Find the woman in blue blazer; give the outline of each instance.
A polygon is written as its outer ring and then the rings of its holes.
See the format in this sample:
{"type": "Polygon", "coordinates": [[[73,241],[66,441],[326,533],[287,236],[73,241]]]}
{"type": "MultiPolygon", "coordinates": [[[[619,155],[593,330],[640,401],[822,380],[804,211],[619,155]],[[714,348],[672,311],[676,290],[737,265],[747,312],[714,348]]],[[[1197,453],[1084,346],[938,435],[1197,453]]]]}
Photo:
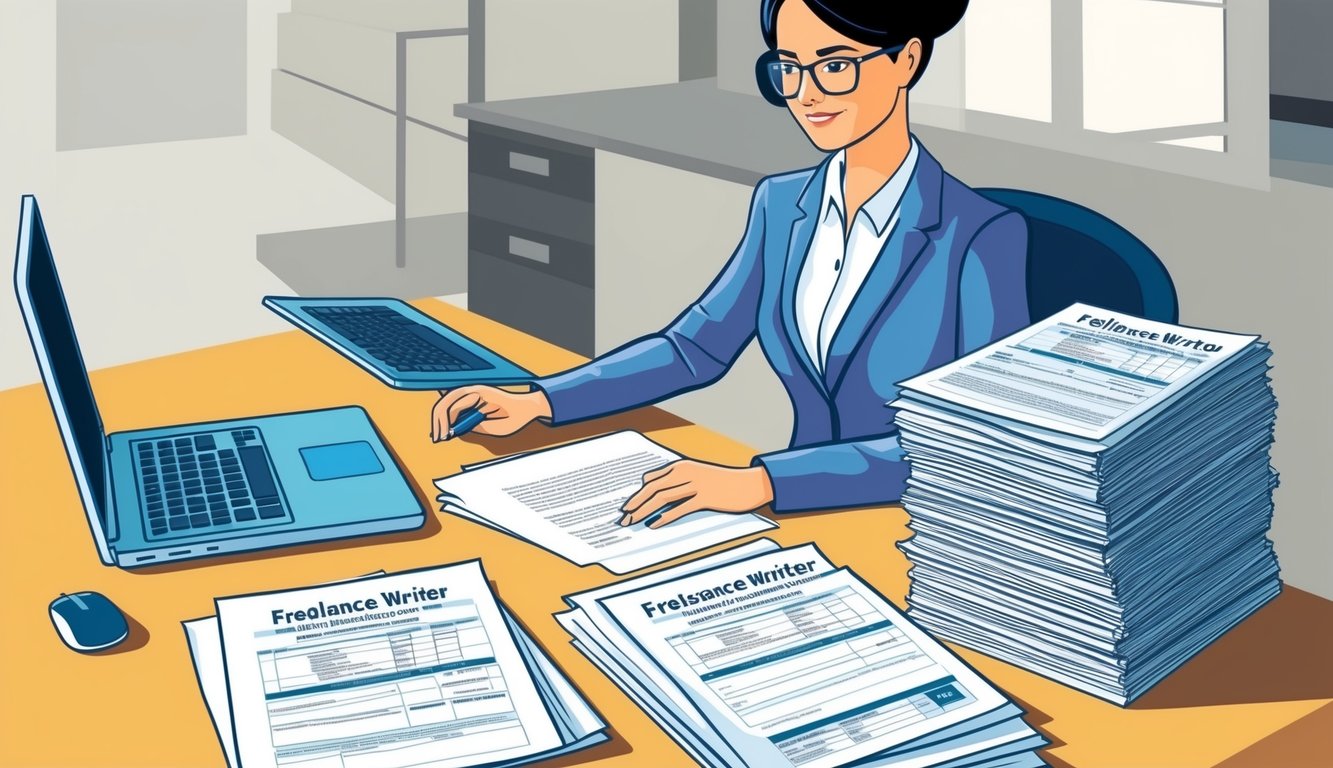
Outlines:
{"type": "Polygon", "coordinates": [[[703,295],[669,326],[575,369],[536,381],[533,392],[517,394],[487,387],[466,387],[443,393],[432,414],[432,433],[439,440],[465,409],[478,408],[487,416],[477,432],[506,436],[539,419],[556,425],[591,418],[656,402],[719,379],[755,336],[795,408],[795,429],[788,449],[755,457],[750,467],[725,467],[684,459],[645,475],[643,487],[626,502],[622,525],[642,521],[667,504],[677,503],[653,524],[662,526],[699,509],[742,512],[769,504],[778,512],[868,505],[899,500],[909,474],[890,407],[900,381],[945,363],[1029,324],[1026,290],[1027,227],[1020,215],[981,197],[944,171],[908,130],[908,92],[926,70],[934,41],[960,21],[968,1],[762,0],[760,24],[769,49],[755,65],[759,87],[766,100],[786,108],[816,146],[830,154],[818,167],[764,178],[754,191],[745,234],[729,262],[703,295]]]}

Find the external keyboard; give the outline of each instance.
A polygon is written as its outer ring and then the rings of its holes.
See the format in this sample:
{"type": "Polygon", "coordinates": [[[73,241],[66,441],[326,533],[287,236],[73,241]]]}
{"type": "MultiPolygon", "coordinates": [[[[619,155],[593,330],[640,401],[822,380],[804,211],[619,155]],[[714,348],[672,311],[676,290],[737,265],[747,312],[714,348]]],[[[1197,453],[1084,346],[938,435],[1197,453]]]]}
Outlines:
{"type": "Polygon", "coordinates": [[[304,310],[342,335],[370,356],[399,371],[406,372],[451,372],[489,369],[493,366],[437,332],[390,308],[381,306],[347,305],[343,306],[304,306],[304,310]]]}
{"type": "Polygon", "coordinates": [[[267,450],[258,431],[251,427],[160,439],[138,441],[135,449],[148,530],[153,537],[177,535],[200,529],[275,522],[290,519],[268,461],[267,450]]]}

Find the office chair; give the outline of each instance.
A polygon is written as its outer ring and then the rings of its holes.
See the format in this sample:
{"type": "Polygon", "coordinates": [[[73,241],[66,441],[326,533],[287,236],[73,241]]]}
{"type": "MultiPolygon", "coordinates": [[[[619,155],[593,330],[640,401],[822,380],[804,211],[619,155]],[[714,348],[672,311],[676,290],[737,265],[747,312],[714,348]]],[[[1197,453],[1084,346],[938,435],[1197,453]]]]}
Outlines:
{"type": "Polygon", "coordinates": [[[987,188],[975,190],[988,199],[1021,212],[1029,224],[1029,256],[1027,286],[1031,320],[1039,321],[1078,301],[1103,308],[1173,324],[1178,320],[1178,305],[1174,285],[1164,265],[1147,246],[1127,230],[1097,212],[1068,201],[1038,193],[1004,188],[987,188]]]}

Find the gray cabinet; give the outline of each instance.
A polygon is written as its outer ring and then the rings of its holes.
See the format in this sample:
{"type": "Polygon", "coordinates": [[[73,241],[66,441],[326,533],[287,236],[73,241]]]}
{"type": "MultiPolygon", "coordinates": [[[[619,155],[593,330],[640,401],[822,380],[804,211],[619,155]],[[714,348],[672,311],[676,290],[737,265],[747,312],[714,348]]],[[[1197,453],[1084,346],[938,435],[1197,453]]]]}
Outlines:
{"type": "Polygon", "coordinates": [[[594,296],[594,158],[592,149],[473,122],[469,138],[468,219],[468,309],[588,357],[595,355],[594,296]]]}

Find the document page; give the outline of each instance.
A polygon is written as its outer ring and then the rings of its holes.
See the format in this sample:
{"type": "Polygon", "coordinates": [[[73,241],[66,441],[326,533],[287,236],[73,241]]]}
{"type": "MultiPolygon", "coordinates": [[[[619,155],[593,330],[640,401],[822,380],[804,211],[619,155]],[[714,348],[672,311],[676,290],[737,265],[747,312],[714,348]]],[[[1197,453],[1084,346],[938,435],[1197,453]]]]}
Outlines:
{"type": "Polygon", "coordinates": [[[750,534],[773,528],[777,525],[755,514],[726,514],[709,511],[698,512],[656,530],[641,523],[622,528],[620,506],[641,487],[643,475],[681,457],[635,432],[626,431],[533,453],[435,481],[444,509],[524,539],[582,566],[598,562],[614,573],[628,573],[750,534]]]}
{"type": "MultiPolygon", "coordinates": [[[[571,744],[570,751],[607,740],[598,731],[607,727],[557,668],[502,605],[501,609],[536,680],[543,697],[561,719],[568,732],[562,736],[571,744]]],[[[228,766],[237,767],[235,753],[235,730],[233,725],[218,623],[215,615],[182,622],[205,705],[216,732],[228,766]]],[[[560,754],[563,750],[557,750],[538,759],[560,754]]]]}
{"type": "Polygon", "coordinates": [[[228,767],[235,768],[237,764],[235,752],[235,733],[232,722],[227,690],[225,666],[222,655],[220,635],[216,617],[210,616],[183,622],[183,627],[187,637],[196,675],[209,715],[219,739],[228,767]]]}
{"type": "Polygon", "coordinates": [[[508,761],[562,746],[561,740],[487,583],[478,560],[460,564],[301,589],[219,599],[216,603],[239,762],[247,768],[298,765],[308,768],[388,768],[400,766],[447,768],[508,761]]]}
{"type": "MultiPolygon", "coordinates": [[[[830,768],[900,748],[971,720],[977,729],[1015,716],[1007,700],[961,661],[912,624],[888,602],[844,568],[829,572],[822,557],[784,550],[599,600],[602,606],[645,657],[654,660],[713,721],[713,728],[751,765],[830,768]]],[[[960,755],[1036,735],[1018,722],[1016,727],[998,727],[994,738],[957,747],[960,755]]],[[[952,758],[949,747],[941,747],[891,762],[898,766],[932,765],[952,758]]]]}
{"type": "Polygon", "coordinates": [[[1077,303],[1046,320],[961,359],[901,383],[902,388],[948,403],[955,403],[1047,430],[1099,442],[1141,415],[1166,403],[1173,395],[1258,339],[1254,337],[1197,329],[1126,316],[1077,303]]]}
{"type": "MultiPolygon", "coordinates": [[[[652,660],[643,655],[638,646],[623,635],[621,627],[604,611],[600,599],[647,586],[676,580],[688,574],[774,551],[780,548],[771,539],[762,538],[737,547],[625,581],[566,596],[570,610],[556,615],[556,619],[574,638],[574,645],[615,682],[653,719],[663,724],[683,748],[701,765],[738,765],[744,761],[717,734],[691,701],[652,660]]],[[[817,559],[822,570],[832,570],[831,566],[813,544],[806,544],[797,550],[805,560],[817,559]]]]}

